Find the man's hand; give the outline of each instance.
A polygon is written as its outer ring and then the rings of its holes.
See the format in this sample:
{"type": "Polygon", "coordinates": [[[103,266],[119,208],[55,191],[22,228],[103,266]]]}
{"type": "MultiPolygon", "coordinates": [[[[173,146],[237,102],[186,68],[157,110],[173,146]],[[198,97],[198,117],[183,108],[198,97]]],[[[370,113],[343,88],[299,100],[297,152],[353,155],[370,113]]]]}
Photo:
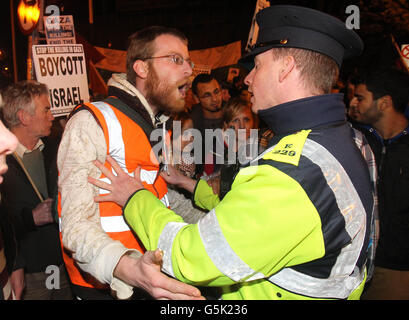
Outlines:
{"type": "Polygon", "coordinates": [[[213,177],[206,181],[210,187],[212,187],[213,193],[216,195],[220,195],[220,174],[219,176],[213,177]]]}
{"type": "Polygon", "coordinates": [[[167,300],[204,300],[200,292],[197,288],[168,277],[160,271],[162,259],[162,252],[158,249],[154,251],[147,251],[144,255],[137,259],[125,255],[121,257],[114,271],[114,276],[135,287],[138,287],[143,289],[156,299],[167,300]]]}
{"type": "Polygon", "coordinates": [[[16,301],[17,300],[21,300],[21,298],[23,291],[25,287],[25,283],[24,268],[23,268],[15,270],[11,274],[10,280],[11,282],[12,290],[14,293],[16,301]]]}
{"type": "Polygon", "coordinates": [[[108,155],[107,160],[111,165],[117,175],[115,175],[109,170],[100,162],[97,160],[93,162],[110,181],[111,183],[109,184],[94,178],[88,176],[88,182],[100,188],[110,191],[111,193],[102,196],[98,196],[94,198],[95,202],[101,202],[110,201],[114,202],[123,207],[131,195],[135,192],[139,190],[144,188],[140,179],[140,167],[137,168],[134,173],[134,177],[131,176],[122,169],[112,157],[108,155]]]}
{"type": "Polygon", "coordinates": [[[197,181],[189,177],[188,177],[171,165],[168,165],[168,170],[165,172],[161,172],[161,175],[168,184],[176,185],[177,186],[183,188],[188,191],[192,193],[193,193],[194,189],[196,185],[197,181]]]}
{"type": "Polygon", "coordinates": [[[36,226],[40,226],[54,222],[52,215],[52,211],[51,208],[53,199],[49,198],[39,204],[32,210],[33,218],[34,222],[36,226]]]}

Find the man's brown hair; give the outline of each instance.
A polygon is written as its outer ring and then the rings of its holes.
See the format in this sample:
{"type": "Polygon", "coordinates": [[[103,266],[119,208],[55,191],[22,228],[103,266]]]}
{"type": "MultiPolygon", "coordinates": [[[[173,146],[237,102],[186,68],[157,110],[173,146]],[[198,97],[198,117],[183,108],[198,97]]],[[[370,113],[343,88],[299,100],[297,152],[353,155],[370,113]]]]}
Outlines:
{"type": "Polygon", "coordinates": [[[174,36],[178,38],[187,43],[187,39],[185,35],[177,29],[160,26],[150,26],[152,27],[145,28],[131,35],[128,39],[129,45],[128,44],[126,64],[127,72],[127,79],[131,84],[135,85],[136,78],[136,74],[133,68],[134,62],[139,59],[142,60],[153,56],[155,52],[154,40],[158,37],[165,34],[174,36]]]}

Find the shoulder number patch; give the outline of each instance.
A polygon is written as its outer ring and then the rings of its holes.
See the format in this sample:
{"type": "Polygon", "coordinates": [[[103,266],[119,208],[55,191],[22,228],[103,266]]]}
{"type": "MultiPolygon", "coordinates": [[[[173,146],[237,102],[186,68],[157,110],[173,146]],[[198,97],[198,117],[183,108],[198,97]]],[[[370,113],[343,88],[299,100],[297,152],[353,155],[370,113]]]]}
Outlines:
{"type": "Polygon", "coordinates": [[[311,130],[303,130],[294,134],[288,135],[283,138],[274,146],[272,150],[264,155],[263,159],[267,159],[287,163],[298,166],[299,160],[301,156],[302,150],[306,140],[311,130]]]}

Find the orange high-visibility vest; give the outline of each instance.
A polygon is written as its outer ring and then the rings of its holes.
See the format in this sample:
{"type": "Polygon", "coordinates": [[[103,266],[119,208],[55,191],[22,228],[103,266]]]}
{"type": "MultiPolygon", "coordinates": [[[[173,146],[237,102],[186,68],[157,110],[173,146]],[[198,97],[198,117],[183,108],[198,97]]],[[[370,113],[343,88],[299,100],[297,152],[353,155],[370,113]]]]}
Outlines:
{"type": "MultiPolygon", "coordinates": [[[[113,106],[105,102],[99,102],[89,103],[85,104],[85,108],[89,110],[98,121],[103,130],[107,146],[107,153],[116,160],[121,167],[131,175],[139,165],[141,168],[140,177],[145,188],[153,193],[169,208],[169,202],[167,196],[167,187],[166,183],[158,173],[159,169],[159,164],[155,156],[152,151],[152,148],[147,136],[138,124],[113,106]]],[[[126,223],[123,216],[121,207],[113,202],[103,202],[99,204],[100,217],[102,228],[112,239],[120,241],[126,248],[135,249],[142,253],[145,251],[142,245],[126,223]]],[[[60,228],[60,237],[62,245],[64,262],[72,283],[76,285],[100,289],[109,287],[107,284],[103,284],[93,277],[80,269],[75,262],[69,250],[65,249],[62,242],[61,227],[60,228]]],[[[61,222],[61,197],[59,193],[58,206],[58,211],[61,222]]],[[[110,182],[102,173],[99,179],[108,182],[110,182]]],[[[106,161],[104,166],[111,170],[111,165],[106,161]]],[[[109,193],[107,191],[100,189],[100,194],[109,193]]],[[[73,110],[84,108],[84,105],[78,106],[73,110]]]]}

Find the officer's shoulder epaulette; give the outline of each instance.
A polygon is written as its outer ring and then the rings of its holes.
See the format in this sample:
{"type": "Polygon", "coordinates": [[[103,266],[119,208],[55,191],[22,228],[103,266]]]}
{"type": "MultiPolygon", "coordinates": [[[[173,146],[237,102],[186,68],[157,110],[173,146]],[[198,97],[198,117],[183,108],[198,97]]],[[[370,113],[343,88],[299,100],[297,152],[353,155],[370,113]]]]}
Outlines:
{"type": "Polygon", "coordinates": [[[269,151],[265,153],[262,159],[267,160],[272,160],[285,163],[291,164],[297,166],[299,162],[305,142],[311,130],[302,130],[292,134],[288,135],[284,137],[269,151]]]}

